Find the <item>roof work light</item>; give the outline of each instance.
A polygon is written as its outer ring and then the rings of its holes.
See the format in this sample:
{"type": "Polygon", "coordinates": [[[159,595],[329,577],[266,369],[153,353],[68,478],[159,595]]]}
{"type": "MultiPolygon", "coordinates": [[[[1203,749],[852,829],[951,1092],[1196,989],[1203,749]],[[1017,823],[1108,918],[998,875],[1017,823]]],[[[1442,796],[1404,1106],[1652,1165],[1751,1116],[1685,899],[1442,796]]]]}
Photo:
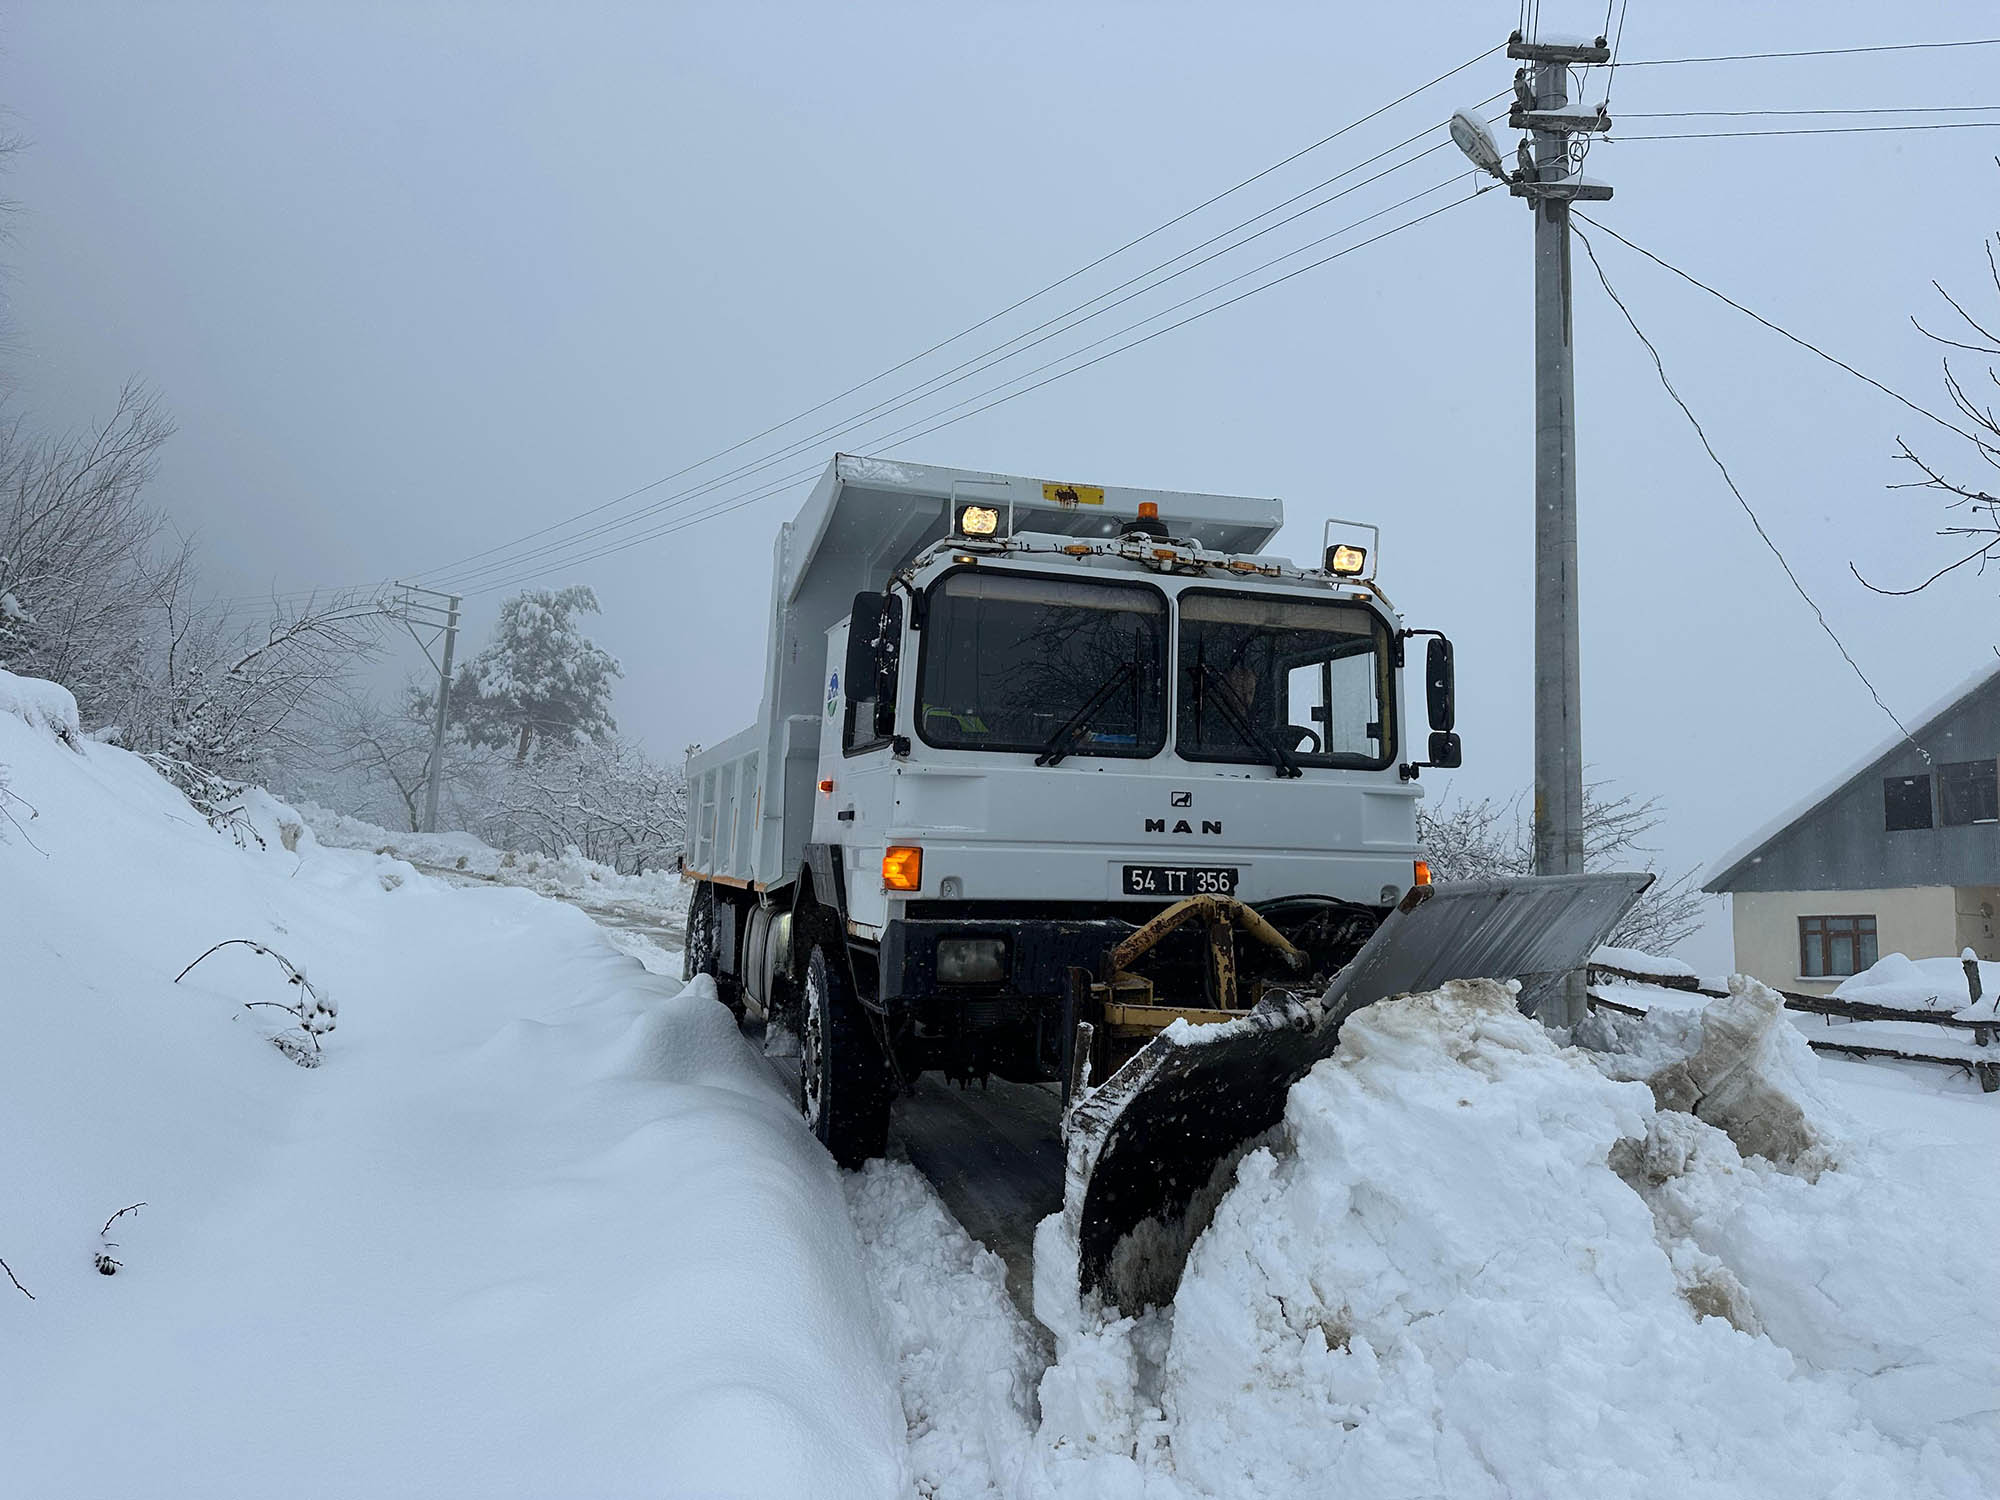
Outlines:
{"type": "Polygon", "coordinates": [[[996,507],[969,504],[961,508],[958,517],[958,530],[960,535],[970,538],[992,537],[997,533],[999,526],[999,513],[996,507]]]}
{"type": "Polygon", "coordinates": [[[1359,575],[1366,566],[1367,549],[1347,544],[1339,544],[1326,549],[1326,569],[1335,575],[1345,577],[1359,575]]]}

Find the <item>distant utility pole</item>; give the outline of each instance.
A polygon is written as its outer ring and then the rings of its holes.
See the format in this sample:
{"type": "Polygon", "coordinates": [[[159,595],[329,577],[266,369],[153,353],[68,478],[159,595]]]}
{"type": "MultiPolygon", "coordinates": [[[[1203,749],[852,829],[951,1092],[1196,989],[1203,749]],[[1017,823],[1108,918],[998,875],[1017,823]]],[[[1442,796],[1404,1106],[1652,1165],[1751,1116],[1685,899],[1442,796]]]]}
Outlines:
{"type": "MultiPolygon", "coordinates": [[[[1574,135],[1610,129],[1608,112],[1569,107],[1568,76],[1572,65],[1607,63],[1610,53],[1602,36],[1593,44],[1530,44],[1518,32],[1509,40],[1508,57],[1522,61],[1509,125],[1530,132],[1533,151],[1524,140],[1510,193],[1527,200],[1534,215],[1535,549],[1534,855],[1537,875],[1580,874],[1584,866],[1582,749],[1581,745],[1574,383],[1572,341],[1570,220],[1573,201],[1610,199],[1612,188],[1573,176],[1569,152],[1574,135]]],[[[1543,1002],[1542,1017],[1550,1026],[1574,1026],[1586,1015],[1585,976],[1573,973],[1560,991],[1543,1002]]]]}
{"type": "Polygon", "coordinates": [[[396,604],[401,608],[404,623],[439,673],[431,752],[428,760],[422,831],[428,833],[436,832],[452,669],[462,596],[399,582],[396,604]],[[420,623],[440,632],[442,639],[442,658],[431,657],[431,646],[439,637],[427,641],[416,632],[420,623]],[[443,605],[430,600],[445,600],[443,605]]]}

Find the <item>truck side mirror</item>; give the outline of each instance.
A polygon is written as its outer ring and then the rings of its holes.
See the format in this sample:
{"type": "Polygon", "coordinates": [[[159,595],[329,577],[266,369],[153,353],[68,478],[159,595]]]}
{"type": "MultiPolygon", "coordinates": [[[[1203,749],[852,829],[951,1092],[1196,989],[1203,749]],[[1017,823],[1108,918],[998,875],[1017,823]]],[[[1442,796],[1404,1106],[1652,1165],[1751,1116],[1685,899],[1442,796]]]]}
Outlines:
{"type": "Polygon", "coordinates": [[[1462,765],[1462,748],[1460,738],[1456,733],[1447,731],[1433,731],[1429,738],[1428,765],[1443,769],[1456,769],[1462,765]]]}
{"type": "Polygon", "coordinates": [[[878,633],[873,645],[871,668],[873,675],[874,718],[873,729],[877,739],[888,739],[894,735],[903,619],[903,601],[898,595],[888,594],[882,598],[878,616],[878,633]]]}
{"type": "Polygon", "coordinates": [[[875,642],[878,635],[884,597],[882,593],[865,591],[854,596],[850,617],[843,673],[843,690],[847,702],[865,701],[874,695],[875,642]]]}
{"type": "MultiPolygon", "coordinates": [[[[1451,641],[1441,636],[1433,636],[1428,643],[1426,657],[1426,686],[1429,724],[1432,731],[1449,732],[1455,727],[1455,680],[1454,651],[1451,641]]],[[[1431,760],[1433,764],[1444,765],[1436,753],[1434,736],[1431,760]]]]}

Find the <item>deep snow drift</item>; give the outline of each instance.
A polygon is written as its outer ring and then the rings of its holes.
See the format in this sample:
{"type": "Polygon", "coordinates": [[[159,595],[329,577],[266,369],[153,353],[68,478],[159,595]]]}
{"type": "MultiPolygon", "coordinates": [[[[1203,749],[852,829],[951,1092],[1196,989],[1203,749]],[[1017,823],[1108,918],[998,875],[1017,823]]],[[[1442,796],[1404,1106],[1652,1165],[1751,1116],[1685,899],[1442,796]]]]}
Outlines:
{"type": "Polygon", "coordinates": [[[0,676],[0,750],[22,826],[0,825],[0,1255],[35,1300],[0,1282],[0,1492],[20,1496],[893,1495],[908,1489],[897,1387],[836,1172],[708,989],[647,974],[576,910],[515,889],[453,889],[389,858],[321,847],[287,808],[255,792],[246,805],[265,847],[216,833],[140,759],[106,745],[64,743],[58,689],[0,676]],[[285,954],[339,1003],[320,1068],[298,1068],[268,1041],[290,1018],[243,1002],[288,998],[277,966],[245,949],[224,950],[175,986],[174,975],[214,941],[248,936],[285,954]],[[144,1200],[110,1231],[123,1269],[106,1279],[92,1266],[107,1215],[144,1200]]]}
{"type": "MultiPolygon", "coordinates": [[[[1943,1182],[1838,1117],[1816,1088],[1814,1059],[1776,1009],[1745,989],[1710,1022],[1735,1033],[1732,1069],[1715,1046],[1698,1072],[1714,1089],[1717,1117],[1763,1143],[1787,1141],[1786,1163],[1741,1155],[1726,1129],[1657,1103],[1647,1082],[1621,1081],[1518,1014],[1505,987],[1471,982],[1374,1006],[1349,1020],[1341,1051],[1293,1089],[1279,1147],[1251,1152],[1194,1252],[1171,1310],[1069,1329],[1041,1391],[1045,1416],[1034,1467],[1051,1491],[1074,1495],[1667,1496],[1989,1495],[2000,1454],[2000,1329],[1982,1267],[2000,1220],[1985,1182],[1943,1182]],[[1790,1136],[1769,1128],[1781,1100],[1796,1116],[1790,1136]]],[[[1639,1046],[1664,1068],[1702,1056],[1701,1022],[1639,1046]]]]}

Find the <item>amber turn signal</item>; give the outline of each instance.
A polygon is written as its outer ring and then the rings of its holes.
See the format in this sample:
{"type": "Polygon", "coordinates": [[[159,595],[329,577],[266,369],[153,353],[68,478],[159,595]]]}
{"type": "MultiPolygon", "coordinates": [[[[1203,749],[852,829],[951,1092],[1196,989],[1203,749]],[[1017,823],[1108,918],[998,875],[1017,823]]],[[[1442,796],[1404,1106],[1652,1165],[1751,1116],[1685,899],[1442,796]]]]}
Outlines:
{"type": "Polygon", "coordinates": [[[831,779],[822,779],[817,782],[819,792],[826,795],[830,795],[834,788],[835,782],[831,779]]]}
{"type": "Polygon", "coordinates": [[[1419,859],[1414,862],[1414,878],[1413,883],[1418,886],[1427,886],[1432,884],[1432,876],[1430,867],[1427,861],[1419,859]]]}
{"type": "Polygon", "coordinates": [[[915,846],[889,846],[885,851],[882,863],[882,881],[885,889],[895,891],[918,891],[922,886],[922,849],[915,846]]]}

